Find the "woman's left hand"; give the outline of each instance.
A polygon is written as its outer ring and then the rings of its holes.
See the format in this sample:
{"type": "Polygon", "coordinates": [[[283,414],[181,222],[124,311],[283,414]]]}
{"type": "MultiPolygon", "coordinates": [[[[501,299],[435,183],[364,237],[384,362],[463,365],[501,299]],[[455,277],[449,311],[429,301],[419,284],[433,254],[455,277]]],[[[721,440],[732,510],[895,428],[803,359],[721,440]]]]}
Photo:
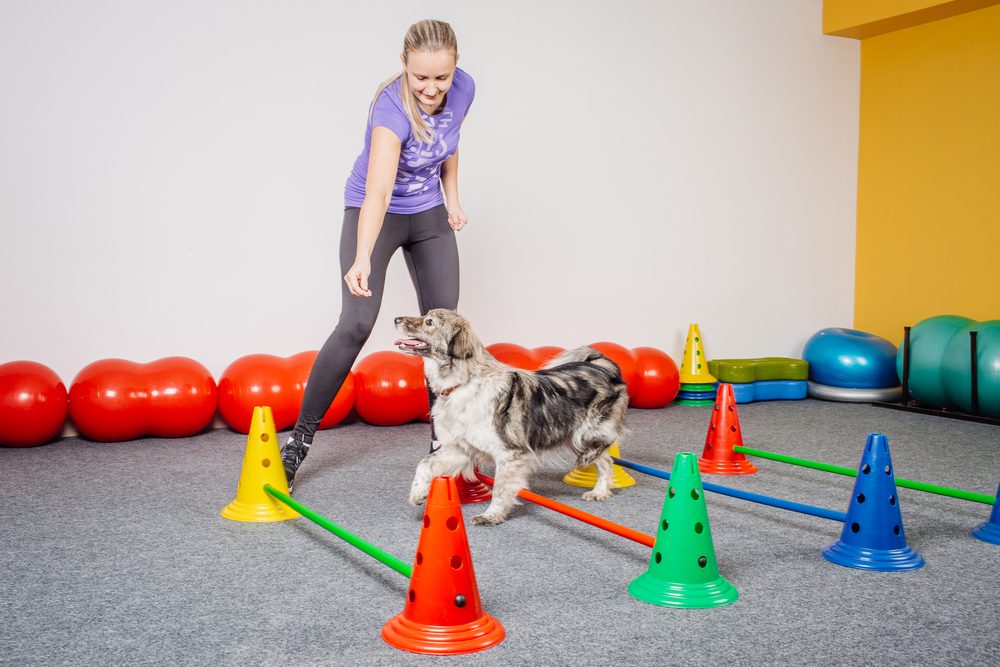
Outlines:
{"type": "Polygon", "coordinates": [[[448,223],[454,231],[460,231],[468,222],[468,218],[460,206],[453,206],[448,209],[448,223]]]}

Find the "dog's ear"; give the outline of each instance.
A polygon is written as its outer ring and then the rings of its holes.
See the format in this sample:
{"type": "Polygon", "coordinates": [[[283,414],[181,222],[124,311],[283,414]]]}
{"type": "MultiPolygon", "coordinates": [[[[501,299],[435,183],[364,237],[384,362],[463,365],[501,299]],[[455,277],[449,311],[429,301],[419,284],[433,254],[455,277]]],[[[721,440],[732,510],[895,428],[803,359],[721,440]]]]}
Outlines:
{"type": "Polygon", "coordinates": [[[475,354],[475,338],[469,329],[467,325],[463,323],[457,327],[455,334],[452,336],[448,350],[449,356],[455,359],[469,359],[475,354]]]}

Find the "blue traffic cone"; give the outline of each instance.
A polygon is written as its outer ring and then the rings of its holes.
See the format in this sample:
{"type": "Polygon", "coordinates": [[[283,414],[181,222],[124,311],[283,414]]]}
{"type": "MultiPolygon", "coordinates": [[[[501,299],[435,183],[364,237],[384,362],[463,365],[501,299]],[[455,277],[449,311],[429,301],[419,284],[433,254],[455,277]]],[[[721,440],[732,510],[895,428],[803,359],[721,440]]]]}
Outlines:
{"type": "Polygon", "coordinates": [[[847,567],[881,571],[917,569],[925,564],[923,558],[906,544],[901,514],[888,445],[888,438],[884,434],[870,433],[867,438],[841,538],[822,553],[828,561],[847,567]]]}
{"type": "Polygon", "coordinates": [[[996,499],[991,514],[990,519],[972,531],[972,535],[981,540],[994,544],[1000,545],[1000,484],[998,484],[996,499]]]}

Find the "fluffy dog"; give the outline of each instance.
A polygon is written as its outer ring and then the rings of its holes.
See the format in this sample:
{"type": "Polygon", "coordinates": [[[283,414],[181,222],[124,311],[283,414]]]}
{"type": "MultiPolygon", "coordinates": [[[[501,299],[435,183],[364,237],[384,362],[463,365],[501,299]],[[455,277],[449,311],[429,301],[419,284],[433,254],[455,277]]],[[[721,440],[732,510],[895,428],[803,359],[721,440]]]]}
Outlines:
{"type": "Polygon", "coordinates": [[[582,495],[585,500],[602,500],[611,496],[612,461],[607,448],[625,435],[624,418],[629,400],[618,365],[596,350],[585,346],[564,352],[536,373],[513,368],[500,363],[489,353],[463,317],[448,309],[435,309],[420,317],[396,317],[396,329],[407,337],[395,342],[402,352],[422,356],[429,386],[437,395],[432,414],[441,447],[420,461],[412,483],[409,502],[418,506],[427,496],[433,476],[462,474],[468,479],[474,479],[474,464],[492,459],[496,469],[492,501],[484,513],[472,518],[472,523],[492,525],[504,521],[515,504],[517,495],[547,453],[568,450],[574,455],[576,467],[595,464],[598,479],[593,490],[582,495]]]}

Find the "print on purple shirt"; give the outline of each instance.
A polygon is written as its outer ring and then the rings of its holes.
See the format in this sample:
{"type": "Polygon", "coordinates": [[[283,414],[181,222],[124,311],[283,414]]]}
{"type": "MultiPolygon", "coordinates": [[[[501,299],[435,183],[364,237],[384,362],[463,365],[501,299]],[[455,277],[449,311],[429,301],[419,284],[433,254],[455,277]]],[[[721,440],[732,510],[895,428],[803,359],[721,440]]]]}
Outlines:
{"type": "Polygon", "coordinates": [[[345,185],[345,207],[360,207],[364,199],[372,132],[374,127],[384,126],[393,131],[401,140],[401,155],[388,212],[406,214],[422,212],[444,203],[440,180],[441,164],[455,153],[458,145],[462,121],[466,115],[475,95],[475,82],[464,70],[456,68],[452,86],[448,91],[443,107],[437,115],[429,116],[421,111],[422,116],[432,129],[434,136],[430,143],[419,142],[412,135],[409,120],[404,110],[401,95],[401,82],[398,78],[384,90],[375,102],[366,129],[363,149],[355,163],[345,185]]]}

